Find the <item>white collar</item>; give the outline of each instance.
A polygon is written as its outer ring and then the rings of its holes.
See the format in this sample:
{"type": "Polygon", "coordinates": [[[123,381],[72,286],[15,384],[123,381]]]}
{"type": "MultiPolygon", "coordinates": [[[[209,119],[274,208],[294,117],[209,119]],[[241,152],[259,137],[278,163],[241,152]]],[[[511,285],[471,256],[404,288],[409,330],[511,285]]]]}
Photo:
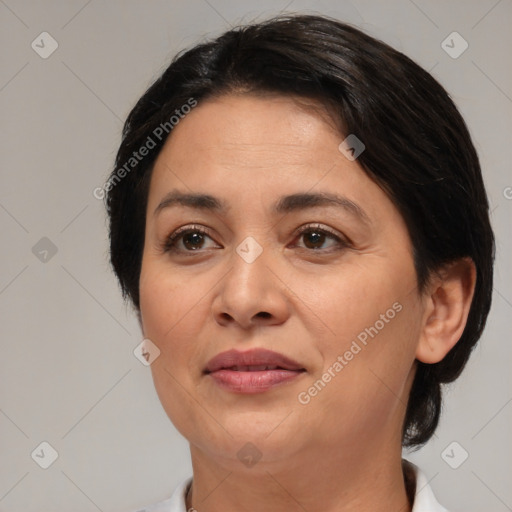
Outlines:
{"type": "Polygon", "coordinates": [[[436,499],[426,476],[417,466],[410,462],[403,459],[404,464],[412,469],[414,473],[416,481],[415,492],[415,497],[412,512],[448,512],[448,510],[441,505],[439,503],[436,499]]]}
{"type": "MultiPolygon", "coordinates": [[[[412,471],[415,477],[416,484],[415,497],[412,512],[449,512],[445,508],[440,505],[436,499],[430,486],[426,476],[417,466],[408,461],[404,461],[405,465],[412,471]]],[[[185,499],[188,488],[192,481],[192,476],[180,482],[169,499],[145,508],[139,512],[187,512],[185,499]]]]}

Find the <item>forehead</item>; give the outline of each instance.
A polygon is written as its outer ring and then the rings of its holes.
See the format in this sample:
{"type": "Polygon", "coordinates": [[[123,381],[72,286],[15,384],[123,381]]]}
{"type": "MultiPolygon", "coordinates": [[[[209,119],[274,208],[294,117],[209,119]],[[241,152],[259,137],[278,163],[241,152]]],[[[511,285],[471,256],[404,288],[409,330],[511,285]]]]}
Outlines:
{"type": "Polygon", "coordinates": [[[202,102],[176,126],[165,145],[171,150],[178,146],[190,148],[192,146],[198,151],[206,151],[215,153],[220,157],[224,153],[235,159],[237,154],[245,155],[244,160],[250,158],[261,159],[261,166],[270,164],[275,159],[290,159],[296,162],[313,157],[311,150],[317,150],[330,142],[326,138],[327,133],[337,141],[342,136],[328,125],[329,118],[321,105],[300,98],[279,96],[263,96],[251,94],[222,96],[202,102]]]}
{"type": "Polygon", "coordinates": [[[244,94],[223,96],[201,102],[174,127],[155,163],[154,172],[157,181],[160,176],[167,181],[182,178],[184,184],[206,180],[213,185],[222,171],[224,180],[234,181],[242,180],[256,187],[256,181],[263,179],[269,184],[285,178],[289,181],[317,180],[334,166],[351,168],[356,173],[361,170],[357,163],[346,160],[337,149],[343,138],[322,106],[312,101],[301,98],[267,95],[244,94]]]}

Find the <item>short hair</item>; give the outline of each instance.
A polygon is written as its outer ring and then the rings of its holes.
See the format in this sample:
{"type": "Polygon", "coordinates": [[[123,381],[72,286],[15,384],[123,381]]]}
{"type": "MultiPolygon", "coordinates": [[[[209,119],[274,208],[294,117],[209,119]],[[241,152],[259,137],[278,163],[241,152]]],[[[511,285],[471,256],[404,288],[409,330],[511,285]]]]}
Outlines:
{"type": "Polygon", "coordinates": [[[216,38],[179,53],[163,73],[146,91],[128,115],[112,173],[105,189],[109,219],[111,263],[119,280],[124,299],[129,298],[139,313],[139,282],[144,242],[146,213],[149,184],[154,163],[171,130],[169,120],[184,105],[232,93],[274,93],[311,99],[326,107],[345,130],[339,137],[355,134],[366,146],[358,161],[364,171],[389,197],[402,215],[412,242],[414,263],[419,291],[423,291],[431,275],[448,263],[464,257],[470,257],[476,266],[476,285],[466,325],[460,340],[439,363],[425,364],[419,361],[408,400],[402,432],[402,446],[420,447],[432,436],[438,424],[441,410],[441,384],[452,382],[459,376],[484,328],[491,304],[495,245],[489,218],[489,208],[478,157],[465,122],[445,89],[426,71],[402,53],[350,25],[328,17],[316,15],[286,15],[234,28],[216,38]],[[153,147],[145,157],[127,167],[127,163],[151,137],[153,147]]]}

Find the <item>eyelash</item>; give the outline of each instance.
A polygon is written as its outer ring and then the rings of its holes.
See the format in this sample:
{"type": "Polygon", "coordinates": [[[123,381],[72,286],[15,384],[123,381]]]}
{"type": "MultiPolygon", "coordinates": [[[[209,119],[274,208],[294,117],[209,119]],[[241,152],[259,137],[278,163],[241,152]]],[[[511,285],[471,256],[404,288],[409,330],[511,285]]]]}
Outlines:
{"type": "MultiPolygon", "coordinates": [[[[317,253],[323,252],[324,253],[344,249],[350,247],[351,243],[326,227],[324,227],[319,224],[308,224],[297,229],[294,233],[294,239],[301,236],[306,233],[311,232],[323,234],[335,240],[338,244],[339,248],[319,249],[310,249],[306,247],[300,247],[300,249],[317,253]]],[[[202,249],[194,250],[184,250],[176,248],[177,243],[182,239],[185,234],[198,233],[212,238],[208,229],[198,225],[193,225],[180,228],[167,237],[163,245],[163,251],[168,252],[183,253],[189,255],[193,255],[198,252],[202,249]]]]}

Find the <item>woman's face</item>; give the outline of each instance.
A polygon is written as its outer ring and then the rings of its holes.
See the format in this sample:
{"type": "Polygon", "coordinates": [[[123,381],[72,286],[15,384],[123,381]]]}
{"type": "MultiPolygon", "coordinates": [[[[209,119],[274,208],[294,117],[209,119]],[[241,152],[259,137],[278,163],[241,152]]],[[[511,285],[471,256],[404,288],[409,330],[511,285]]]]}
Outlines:
{"type": "Polygon", "coordinates": [[[343,138],[316,110],[303,108],[290,98],[273,96],[229,95],[199,103],[174,129],[156,161],[150,185],[140,285],[140,301],[143,332],[161,351],[151,366],[155,386],[164,409],[178,430],[202,453],[235,465],[245,452],[268,461],[282,460],[312,450],[332,450],[333,446],[354,457],[383,444],[399,447],[403,418],[412,376],[424,305],[417,290],[410,238],[402,217],[386,194],[364,173],[356,160],[350,160],[338,149],[343,138]],[[239,358],[220,360],[220,370],[208,374],[210,360],[222,352],[234,350],[239,358]],[[272,351],[293,360],[294,364],[272,359],[256,358],[254,348],[272,351]],[[171,194],[212,196],[202,201],[172,200],[171,194]],[[264,370],[265,366],[283,366],[287,368],[264,370]]]}

